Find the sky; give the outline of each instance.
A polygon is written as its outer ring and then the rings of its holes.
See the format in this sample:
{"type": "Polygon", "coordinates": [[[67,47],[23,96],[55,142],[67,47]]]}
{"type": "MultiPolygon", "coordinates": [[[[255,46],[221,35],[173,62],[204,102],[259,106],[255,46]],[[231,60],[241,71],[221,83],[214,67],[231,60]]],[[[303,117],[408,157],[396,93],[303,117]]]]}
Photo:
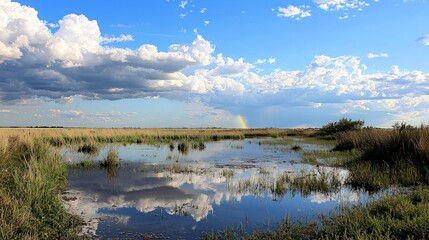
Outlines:
{"type": "Polygon", "coordinates": [[[24,0],[18,1],[0,0],[0,126],[125,127],[245,127],[240,120],[244,118],[250,128],[271,127],[318,127],[341,118],[361,119],[369,126],[388,127],[398,121],[416,125],[429,123],[429,1],[423,0],[234,0],[157,0],[145,1],[125,0],[119,1],[103,0],[24,0]]]}

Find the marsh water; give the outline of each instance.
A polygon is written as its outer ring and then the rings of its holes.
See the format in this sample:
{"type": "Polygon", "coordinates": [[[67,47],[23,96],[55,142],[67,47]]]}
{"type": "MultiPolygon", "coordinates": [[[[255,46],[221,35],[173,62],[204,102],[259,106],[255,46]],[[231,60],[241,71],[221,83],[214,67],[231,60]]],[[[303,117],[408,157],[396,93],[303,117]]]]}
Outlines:
{"type": "Polygon", "coordinates": [[[290,146],[264,144],[268,139],[246,139],[242,140],[225,140],[206,143],[204,149],[191,149],[187,152],[179,152],[176,145],[162,144],[157,146],[147,145],[108,145],[102,148],[99,154],[94,156],[74,152],[70,149],[63,149],[62,154],[65,162],[78,162],[88,158],[97,161],[105,158],[109,149],[114,148],[118,153],[121,165],[113,169],[69,169],[68,188],[63,197],[65,204],[69,211],[82,217],[86,222],[85,233],[104,238],[198,239],[205,233],[233,227],[243,229],[247,232],[254,230],[273,230],[286,218],[294,220],[315,220],[319,215],[335,211],[343,204],[355,204],[365,202],[370,198],[365,192],[357,192],[343,186],[332,191],[302,191],[298,188],[287,188],[282,191],[275,189],[276,179],[286,173],[292,176],[302,176],[307,173],[316,174],[323,172],[333,173],[342,184],[349,173],[345,170],[299,163],[304,150],[327,149],[331,146],[301,143],[302,151],[293,151],[290,146]]]}

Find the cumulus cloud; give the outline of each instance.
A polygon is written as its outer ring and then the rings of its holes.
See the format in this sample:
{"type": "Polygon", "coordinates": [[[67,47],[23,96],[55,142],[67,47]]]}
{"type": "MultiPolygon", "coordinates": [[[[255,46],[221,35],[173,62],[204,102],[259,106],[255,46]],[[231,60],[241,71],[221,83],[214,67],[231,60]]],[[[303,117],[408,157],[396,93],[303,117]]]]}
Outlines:
{"type": "Polygon", "coordinates": [[[1,88],[0,98],[4,101],[31,98],[36,96],[58,100],[71,96],[78,95],[85,99],[103,99],[142,98],[148,96],[158,95],[157,92],[173,91],[180,92],[212,92],[217,87],[207,80],[198,80],[190,74],[183,74],[184,70],[194,67],[210,65],[215,58],[212,54],[214,50],[214,46],[198,34],[191,44],[172,44],[167,51],[159,51],[156,46],[148,44],[143,45],[135,50],[124,48],[116,48],[102,45],[115,41],[132,40],[132,35],[122,35],[118,37],[102,38],[96,20],[89,20],[86,16],[72,14],[64,16],[59,22],[59,28],[53,35],[43,21],[39,19],[35,10],[10,1],[2,1],[0,5],[3,16],[0,20],[0,25],[8,31],[2,31],[0,41],[0,72],[4,77],[0,80],[1,88]]]}
{"type": "MultiPolygon", "coordinates": [[[[234,59],[222,54],[214,54],[215,46],[196,32],[194,41],[186,44],[172,44],[165,50],[160,50],[156,45],[144,44],[136,49],[120,48],[109,46],[109,42],[133,39],[131,35],[122,35],[118,37],[102,37],[97,21],[89,19],[85,16],[72,14],[64,16],[58,23],[59,27],[55,33],[50,31],[45,21],[39,19],[36,10],[10,1],[0,1],[0,26],[3,30],[0,34],[0,102],[35,102],[31,99],[45,99],[65,104],[72,103],[74,97],[85,99],[105,99],[112,100],[157,97],[182,100],[197,96],[206,104],[238,114],[237,106],[250,106],[251,110],[258,106],[299,106],[323,108],[326,104],[339,103],[346,105],[353,102],[370,110],[377,104],[362,104],[356,101],[376,101],[389,99],[384,109],[396,114],[398,110],[388,108],[392,99],[405,100],[411,102],[418,97],[429,95],[429,74],[419,71],[401,69],[394,65],[388,72],[366,73],[366,66],[358,56],[316,56],[304,69],[292,70],[277,69],[270,72],[261,71],[243,58],[234,59]]],[[[361,2],[347,1],[327,1],[317,0],[317,4],[328,4],[330,8],[336,6],[352,7],[358,6],[361,2]]],[[[52,115],[67,115],[77,117],[88,116],[88,114],[76,112],[58,112],[52,111],[52,115]]],[[[254,64],[274,63],[276,58],[258,59],[254,64]]],[[[367,57],[388,57],[385,53],[378,54],[370,53],[367,57]]],[[[407,104],[400,110],[411,109],[407,104]]],[[[425,38],[421,38],[424,44],[429,41],[425,38]]]]}
{"type": "Polygon", "coordinates": [[[280,17],[284,17],[293,18],[297,20],[299,20],[303,18],[311,16],[311,10],[308,10],[309,6],[304,5],[299,7],[293,6],[294,5],[289,5],[289,6],[285,8],[281,7],[278,8],[278,12],[277,16],[280,17]]]}

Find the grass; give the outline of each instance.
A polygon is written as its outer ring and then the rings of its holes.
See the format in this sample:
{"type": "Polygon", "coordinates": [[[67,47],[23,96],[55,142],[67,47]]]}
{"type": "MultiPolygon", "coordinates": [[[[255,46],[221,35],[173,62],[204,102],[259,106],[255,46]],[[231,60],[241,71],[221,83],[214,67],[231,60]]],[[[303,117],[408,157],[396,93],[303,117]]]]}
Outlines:
{"type": "Polygon", "coordinates": [[[164,169],[172,173],[195,173],[193,172],[197,171],[190,166],[187,166],[176,163],[169,165],[164,169]]]}
{"type": "Polygon", "coordinates": [[[306,163],[314,165],[339,166],[344,166],[344,164],[353,161],[361,156],[361,152],[356,149],[344,151],[338,151],[316,150],[307,150],[303,151],[301,159],[301,163],[306,163]]]}
{"type": "Polygon", "coordinates": [[[307,172],[302,171],[297,175],[293,175],[289,173],[285,173],[278,177],[273,185],[272,184],[271,192],[278,196],[282,197],[287,191],[291,191],[293,193],[298,192],[302,194],[303,196],[307,196],[314,192],[328,193],[337,191],[340,189],[341,185],[338,175],[335,171],[327,171],[321,170],[317,171],[313,171],[307,172]]]}
{"type": "MultiPolygon", "coordinates": [[[[106,143],[143,143],[152,144],[169,143],[175,148],[174,143],[184,143],[188,149],[199,149],[205,147],[204,142],[225,139],[242,139],[246,137],[264,137],[275,136],[276,140],[263,144],[280,145],[324,144],[329,144],[333,142],[310,137],[316,130],[250,129],[73,129],[0,129],[0,239],[76,239],[81,221],[64,210],[58,196],[67,184],[67,165],[62,162],[61,157],[53,151],[55,147],[70,145],[86,153],[97,153],[100,145],[106,143]],[[307,136],[298,141],[290,141],[287,136],[307,136]]],[[[418,128],[409,127],[390,129],[365,129],[336,135],[335,151],[310,151],[302,150],[303,162],[315,164],[342,166],[352,171],[347,182],[354,187],[375,191],[395,185],[402,186],[427,186],[429,182],[429,129],[426,125],[418,128]]],[[[397,239],[408,238],[429,238],[428,189],[424,188],[410,193],[387,197],[366,206],[346,207],[340,215],[332,215],[321,219],[320,224],[310,223],[295,223],[287,220],[274,232],[260,231],[249,236],[249,239],[297,239],[318,238],[322,239],[335,238],[367,239],[378,238],[397,239]]],[[[261,171],[258,177],[254,177],[238,182],[235,191],[248,191],[256,194],[266,192],[281,198],[287,191],[298,192],[304,195],[317,191],[322,192],[336,191],[339,185],[338,175],[313,171],[294,176],[288,173],[275,177],[261,171]]],[[[70,167],[93,168],[105,168],[110,178],[114,179],[119,160],[116,151],[111,150],[102,162],[94,162],[87,160],[70,167]]],[[[177,164],[171,164],[170,171],[174,173],[192,172],[196,170],[177,164]]]]}
{"type": "Polygon", "coordinates": [[[349,132],[338,135],[334,150],[343,151],[356,150],[360,152],[361,156],[351,160],[343,162],[342,165],[351,170],[352,173],[349,179],[349,183],[356,188],[364,188],[371,191],[375,191],[395,185],[402,186],[408,186],[429,185],[429,126],[422,126],[420,127],[413,127],[393,129],[365,129],[358,131],[349,132]]]}
{"type": "Polygon", "coordinates": [[[230,178],[234,176],[235,175],[235,171],[232,169],[223,169],[221,173],[222,176],[226,178],[230,178]]]}
{"type": "Polygon", "coordinates": [[[256,239],[425,239],[429,238],[429,189],[425,188],[419,188],[410,192],[396,195],[397,196],[386,196],[365,206],[359,205],[352,207],[346,206],[341,209],[340,213],[332,213],[327,216],[320,216],[318,221],[305,222],[299,221],[291,221],[289,217],[282,222],[275,231],[263,231],[259,230],[246,235],[245,230],[239,229],[227,229],[223,231],[214,232],[206,234],[202,239],[247,239],[251,240],[256,239]]]}
{"type": "Polygon", "coordinates": [[[101,143],[116,143],[129,144],[133,143],[142,144],[140,143],[151,144],[168,143],[181,140],[192,142],[197,142],[216,141],[226,139],[242,139],[252,137],[269,137],[273,135],[280,136],[285,136],[289,134],[305,134],[310,131],[314,133],[314,130],[298,129],[277,129],[273,128],[253,129],[233,129],[211,128],[192,129],[180,128],[148,129],[133,129],[129,128],[115,129],[111,129],[101,128],[97,129],[77,128],[58,128],[54,129],[34,128],[0,128],[0,135],[5,136],[19,135],[20,136],[28,136],[33,139],[43,139],[53,146],[57,146],[81,144],[90,142],[101,143]]]}
{"type": "Polygon", "coordinates": [[[106,157],[103,161],[100,162],[100,166],[105,168],[114,167],[118,166],[119,164],[119,159],[117,150],[116,150],[112,148],[111,149],[110,148],[106,157]]]}
{"type": "Polygon", "coordinates": [[[261,144],[267,145],[278,146],[286,146],[288,145],[292,147],[290,148],[297,146],[301,147],[302,144],[309,144],[324,145],[324,146],[328,145],[332,145],[334,142],[330,139],[326,139],[309,135],[311,136],[296,136],[292,137],[288,136],[280,138],[267,140],[261,142],[261,144]]]}
{"type": "Polygon", "coordinates": [[[79,146],[77,150],[78,152],[87,153],[85,154],[95,155],[99,153],[100,149],[99,143],[98,145],[97,143],[90,141],[92,142],[85,143],[79,146]]]}
{"type": "Polygon", "coordinates": [[[77,232],[81,223],[79,219],[67,213],[60,202],[58,195],[65,188],[66,182],[67,169],[60,156],[52,152],[49,145],[39,140],[35,140],[26,136],[11,136],[7,137],[1,136],[0,139],[0,239],[72,239],[77,237],[77,232]]]}
{"type": "Polygon", "coordinates": [[[293,194],[298,193],[302,194],[303,196],[307,196],[314,192],[329,193],[338,191],[341,187],[341,183],[337,173],[334,171],[326,171],[322,170],[316,171],[313,170],[308,172],[302,171],[298,173],[292,173],[286,172],[276,177],[272,176],[268,174],[260,173],[260,175],[256,177],[254,176],[238,181],[235,187],[230,185],[229,189],[233,192],[249,192],[259,196],[268,193],[273,195],[275,199],[281,199],[285,194],[289,192],[293,194]]]}

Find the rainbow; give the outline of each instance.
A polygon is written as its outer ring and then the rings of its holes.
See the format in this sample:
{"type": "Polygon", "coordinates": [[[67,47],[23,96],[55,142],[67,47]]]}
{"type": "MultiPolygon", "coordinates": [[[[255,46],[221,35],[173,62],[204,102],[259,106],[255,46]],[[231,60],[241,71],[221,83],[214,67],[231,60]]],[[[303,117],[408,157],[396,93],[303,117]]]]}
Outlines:
{"type": "Polygon", "coordinates": [[[248,127],[247,123],[245,119],[242,115],[238,115],[238,117],[240,124],[241,124],[242,128],[247,129],[248,127]]]}

